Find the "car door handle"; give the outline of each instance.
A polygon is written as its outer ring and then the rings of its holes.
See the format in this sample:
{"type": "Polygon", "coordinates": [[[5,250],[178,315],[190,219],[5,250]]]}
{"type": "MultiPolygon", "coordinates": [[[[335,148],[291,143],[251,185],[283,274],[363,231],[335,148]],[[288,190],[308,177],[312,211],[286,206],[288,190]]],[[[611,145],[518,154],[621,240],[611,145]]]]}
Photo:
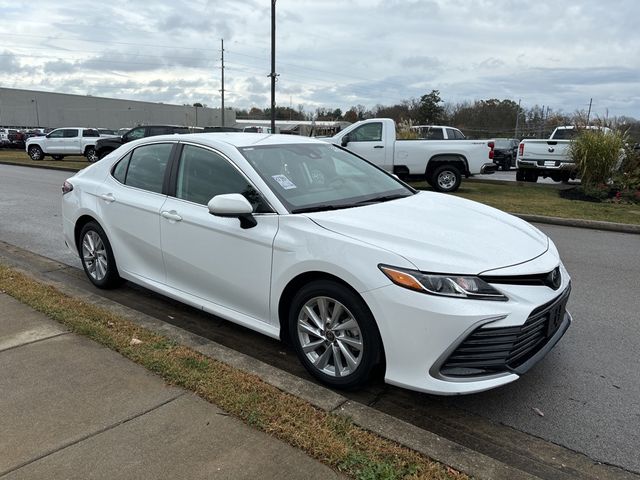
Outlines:
{"type": "Polygon", "coordinates": [[[110,203],[114,202],[115,201],[115,197],[110,193],[106,193],[108,194],[104,194],[100,195],[100,199],[101,197],[105,202],[110,203]]]}
{"type": "Polygon", "coordinates": [[[182,218],[179,214],[178,216],[177,212],[174,210],[170,211],[162,211],[161,213],[162,217],[167,219],[171,221],[175,221],[177,222],[182,220],[182,218]]]}
{"type": "Polygon", "coordinates": [[[381,145],[377,145],[372,148],[377,149],[381,149],[385,147],[381,145]]]}

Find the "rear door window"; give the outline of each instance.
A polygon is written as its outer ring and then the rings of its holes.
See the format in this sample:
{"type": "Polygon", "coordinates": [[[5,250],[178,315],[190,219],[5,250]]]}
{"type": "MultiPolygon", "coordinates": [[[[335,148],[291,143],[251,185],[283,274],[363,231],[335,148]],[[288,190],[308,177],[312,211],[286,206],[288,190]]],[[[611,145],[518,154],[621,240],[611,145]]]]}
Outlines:
{"type": "Polygon", "coordinates": [[[64,129],[63,132],[63,137],[66,138],[73,138],[78,137],[79,131],[78,133],[78,129],[64,129]]]}
{"type": "MultiPolygon", "coordinates": [[[[129,160],[124,183],[129,186],[157,193],[162,193],[166,168],[173,148],[173,143],[163,143],[161,144],[146,145],[135,149],[132,153],[129,160]]],[[[120,165],[119,163],[114,172],[114,178],[116,175],[116,171],[120,165]]],[[[122,176],[122,172],[118,171],[118,175],[122,176]]]]}

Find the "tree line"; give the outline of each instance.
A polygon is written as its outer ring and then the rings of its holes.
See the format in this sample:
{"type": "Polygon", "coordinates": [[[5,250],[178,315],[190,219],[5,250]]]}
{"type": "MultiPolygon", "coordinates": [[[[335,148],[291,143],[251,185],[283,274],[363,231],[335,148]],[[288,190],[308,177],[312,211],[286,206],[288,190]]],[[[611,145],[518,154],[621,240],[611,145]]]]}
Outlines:
{"type": "MultiPolygon", "coordinates": [[[[419,98],[412,98],[391,106],[377,105],[371,109],[361,105],[353,106],[344,112],[339,108],[318,107],[313,112],[305,111],[301,104],[297,110],[290,107],[276,107],[276,120],[287,120],[345,121],[353,123],[360,120],[372,118],[392,118],[398,123],[408,123],[415,125],[436,124],[453,126],[463,131],[468,138],[512,137],[523,138],[547,138],[557,125],[580,125],[597,124],[620,129],[627,132],[633,142],[640,142],[640,121],[630,117],[592,118],[587,119],[588,113],[582,110],[567,114],[561,111],[557,111],[548,106],[519,107],[517,103],[508,99],[491,99],[449,103],[443,101],[438,90],[433,90],[419,98]]],[[[268,108],[262,109],[254,107],[247,110],[236,110],[237,118],[269,119],[272,111],[268,108]]]]}

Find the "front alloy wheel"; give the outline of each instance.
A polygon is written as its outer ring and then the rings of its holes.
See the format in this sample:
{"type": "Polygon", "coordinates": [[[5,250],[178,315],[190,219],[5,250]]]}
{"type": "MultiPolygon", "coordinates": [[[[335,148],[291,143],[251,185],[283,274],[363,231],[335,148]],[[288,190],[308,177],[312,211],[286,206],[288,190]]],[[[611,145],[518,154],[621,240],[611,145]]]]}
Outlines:
{"type": "Polygon", "coordinates": [[[327,297],[314,297],[303,306],[299,314],[297,322],[297,334],[302,349],[310,363],[323,373],[332,377],[344,377],[356,371],[362,359],[363,347],[361,330],[353,315],[343,304],[334,299],[327,297]]]}
{"type": "Polygon", "coordinates": [[[43,160],[44,156],[42,149],[38,146],[30,146],[28,150],[28,154],[31,159],[35,161],[43,160]]]}
{"type": "Polygon", "coordinates": [[[366,382],[369,378],[372,370],[382,357],[382,348],[377,326],[368,308],[361,298],[342,285],[328,280],[311,282],[301,289],[293,299],[289,319],[289,327],[292,342],[302,363],[313,376],[332,387],[343,388],[354,388],[366,382]]]}

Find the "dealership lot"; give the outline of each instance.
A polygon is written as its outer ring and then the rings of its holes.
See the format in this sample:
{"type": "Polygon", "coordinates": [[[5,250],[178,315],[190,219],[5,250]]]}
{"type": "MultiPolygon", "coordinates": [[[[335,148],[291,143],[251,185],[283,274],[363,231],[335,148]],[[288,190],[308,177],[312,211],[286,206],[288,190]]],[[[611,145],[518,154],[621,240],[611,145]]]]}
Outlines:
{"type": "MultiPolygon", "coordinates": [[[[555,241],[574,280],[574,291],[569,307],[576,320],[562,343],[537,367],[513,385],[487,393],[467,397],[447,398],[416,394],[374,382],[365,391],[352,395],[357,400],[459,441],[497,452],[501,452],[500,424],[512,427],[523,438],[534,435],[583,453],[595,460],[620,466],[633,471],[640,471],[635,445],[640,443],[637,430],[640,392],[640,373],[636,370],[639,332],[636,319],[639,308],[634,286],[640,264],[637,254],[640,236],[556,227],[541,226],[555,241]]],[[[75,267],[79,265],[77,258],[66,250],[60,239],[59,188],[67,173],[2,166],[0,204],[0,240],[25,248],[75,267]],[[31,194],[36,188],[41,193],[37,199],[31,194]]],[[[245,352],[300,375],[306,375],[293,358],[294,354],[275,342],[134,287],[127,287],[109,294],[112,298],[245,352]]],[[[71,281],[89,286],[76,268],[68,268],[56,273],[71,281]]]]}

